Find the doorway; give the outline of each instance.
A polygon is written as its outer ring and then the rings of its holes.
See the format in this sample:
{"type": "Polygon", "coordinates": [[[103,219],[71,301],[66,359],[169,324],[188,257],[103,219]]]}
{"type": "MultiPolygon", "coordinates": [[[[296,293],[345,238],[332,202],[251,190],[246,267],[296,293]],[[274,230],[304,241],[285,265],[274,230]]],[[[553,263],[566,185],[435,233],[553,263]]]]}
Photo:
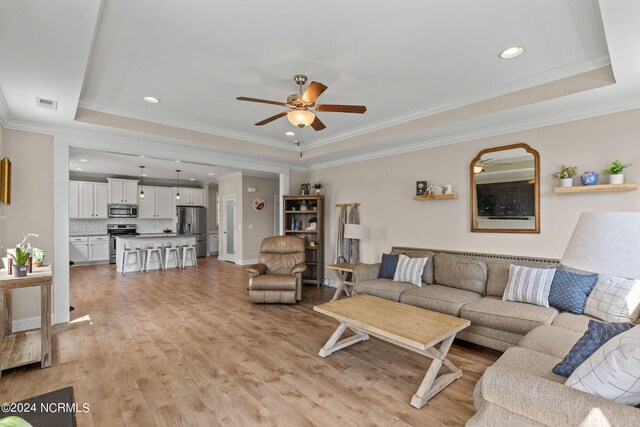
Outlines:
{"type": "Polygon", "coordinates": [[[236,235],[235,231],[236,225],[236,195],[227,195],[223,196],[222,217],[222,256],[225,261],[236,262],[236,235]]]}

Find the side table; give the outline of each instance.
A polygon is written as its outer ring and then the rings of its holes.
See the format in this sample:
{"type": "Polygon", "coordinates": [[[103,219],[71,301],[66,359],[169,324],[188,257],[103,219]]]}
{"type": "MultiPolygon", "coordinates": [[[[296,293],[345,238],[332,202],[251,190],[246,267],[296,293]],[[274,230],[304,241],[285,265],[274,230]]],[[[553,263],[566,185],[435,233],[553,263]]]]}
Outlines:
{"type": "Polygon", "coordinates": [[[34,267],[33,272],[24,277],[16,278],[9,274],[6,269],[0,271],[0,332],[2,339],[2,344],[0,348],[0,376],[2,370],[33,363],[40,362],[42,368],[51,367],[51,292],[52,278],[51,267],[34,267]],[[12,290],[36,286],[41,288],[41,328],[33,330],[12,333],[12,290]]]}
{"type": "Polygon", "coordinates": [[[326,266],[326,268],[335,271],[339,281],[339,284],[334,295],[330,301],[337,301],[343,290],[347,296],[351,296],[352,294],[355,283],[346,280],[348,274],[354,272],[356,264],[342,263],[337,264],[330,264],[326,266]]]}

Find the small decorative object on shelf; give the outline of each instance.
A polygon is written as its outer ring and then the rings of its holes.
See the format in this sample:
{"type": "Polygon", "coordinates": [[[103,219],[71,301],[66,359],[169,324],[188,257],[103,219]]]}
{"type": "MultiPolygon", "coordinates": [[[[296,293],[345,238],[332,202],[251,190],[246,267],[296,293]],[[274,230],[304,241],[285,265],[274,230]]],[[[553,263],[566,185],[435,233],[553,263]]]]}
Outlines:
{"type": "Polygon", "coordinates": [[[603,173],[609,175],[609,184],[616,185],[624,183],[624,177],[623,170],[632,164],[624,164],[618,160],[616,160],[604,168],[603,173]]]}
{"type": "Polygon", "coordinates": [[[310,191],[310,185],[309,183],[305,183],[300,185],[300,195],[309,195],[310,191]]]}
{"type": "Polygon", "coordinates": [[[7,255],[12,259],[12,272],[14,277],[23,277],[27,276],[27,272],[32,268],[30,262],[32,248],[30,242],[27,241],[29,237],[39,237],[38,235],[29,233],[25,235],[22,241],[16,245],[15,249],[7,251],[7,255]]]}
{"type": "Polygon", "coordinates": [[[452,194],[453,192],[453,185],[449,184],[447,184],[443,186],[444,192],[443,194],[452,194]]]}
{"type": "Polygon", "coordinates": [[[599,178],[598,174],[592,171],[586,171],[581,177],[581,182],[583,186],[592,186],[597,184],[599,178]]]}
{"type": "Polygon", "coordinates": [[[416,196],[420,196],[425,195],[428,189],[428,182],[426,181],[417,181],[416,184],[416,196]]]}
{"type": "Polygon", "coordinates": [[[573,187],[573,179],[577,174],[577,166],[566,166],[563,164],[560,168],[558,172],[554,173],[552,176],[560,180],[560,187],[573,187]]]}
{"type": "Polygon", "coordinates": [[[300,211],[308,211],[308,206],[306,202],[307,201],[302,201],[302,203],[300,205],[300,211]]]}
{"type": "Polygon", "coordinates": [[[321,195],[321,191],[322,185],[321,183],[314,183],[313,186],[315,190],[315,195],[321,195]]]}
{"type": "Polygon", "coordinates": [[[33,264],[34,267],[40,267],[43,265],[45,254],[44,250],[37,248],[33,247],[31,252],[32,256],[33,264]]]}

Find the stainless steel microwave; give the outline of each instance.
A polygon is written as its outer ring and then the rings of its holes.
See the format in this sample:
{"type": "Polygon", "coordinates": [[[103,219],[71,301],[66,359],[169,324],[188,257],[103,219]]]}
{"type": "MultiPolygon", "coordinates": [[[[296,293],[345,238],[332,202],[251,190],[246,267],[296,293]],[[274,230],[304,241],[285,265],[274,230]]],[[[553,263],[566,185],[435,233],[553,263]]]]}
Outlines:
{"type": "Polygon", "coordinates": [[[139,206],[135,205],[110,204],[108,207],[108,218],[138,218],[138,207],[139,206]]]}

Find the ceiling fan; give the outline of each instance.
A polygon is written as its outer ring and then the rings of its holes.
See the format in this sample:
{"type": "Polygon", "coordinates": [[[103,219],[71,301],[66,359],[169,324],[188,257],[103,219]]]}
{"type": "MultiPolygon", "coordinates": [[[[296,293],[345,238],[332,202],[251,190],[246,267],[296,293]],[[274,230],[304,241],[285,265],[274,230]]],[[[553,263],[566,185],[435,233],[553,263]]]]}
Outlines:
{"type": "Polygon", "coordinates": [[[328,88],[323,84],[318,82],[312,81],[303,94],[302,89],[308,78],[306,75],[298,74],[294,76],[294,80],[299,87],[299,92],[288,96],[287,103],[246,97],[236,97],[237,100],[269,104],[277,105],[285,107],[289,107],[290,111],[285,111],[256,123],[255,126],[261,126],[276,120],[286,115],[288,119],[292,124],[301,128],[311,125],[316,132],[326,128],[323,122],[313,113],[309,110],[328,112],[355,113],[362,114],[366,112],[366,106],[350,105],[322,104],[315,104],[315,100],[328,88]]]}

